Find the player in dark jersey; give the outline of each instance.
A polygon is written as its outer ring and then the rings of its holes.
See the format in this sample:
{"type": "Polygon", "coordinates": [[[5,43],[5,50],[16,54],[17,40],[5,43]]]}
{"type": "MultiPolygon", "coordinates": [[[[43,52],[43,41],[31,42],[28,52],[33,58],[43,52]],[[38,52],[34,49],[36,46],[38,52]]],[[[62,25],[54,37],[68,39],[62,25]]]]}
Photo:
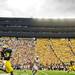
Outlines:
{"type": "Polygon", "coordinates": [[[13,68],[10,61],[12,50],[13,49],[9,49],[7,46],[3,46],[3,50],[1,51],[1,55],[2,59],[1,57],[3,66],[2,70],[8,73],[10,73],[10,75],[13,75],[13,68]]]}

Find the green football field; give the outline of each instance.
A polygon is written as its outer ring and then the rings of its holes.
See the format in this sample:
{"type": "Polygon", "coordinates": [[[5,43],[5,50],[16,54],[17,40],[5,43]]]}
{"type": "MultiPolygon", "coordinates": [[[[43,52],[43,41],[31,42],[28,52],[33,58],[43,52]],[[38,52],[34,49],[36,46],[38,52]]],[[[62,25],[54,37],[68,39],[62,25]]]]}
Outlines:
{"type": "MultiPolygon", "coordinates": [[[[70,72],[68,73],[64,71],[38,71],[36,75],[75,75],[75,72],[70,72]]],[[[26,71],[22,70],[15,70],[14,73],[14,75],[32,75],[32,72],[29,70],[26,71]]],[[[5,73],[1,71],[0,70],[0,75],[5,75],[5,73]]],[[[6,75],[7,75],[7,74],[6,73],[6,75]]]]}

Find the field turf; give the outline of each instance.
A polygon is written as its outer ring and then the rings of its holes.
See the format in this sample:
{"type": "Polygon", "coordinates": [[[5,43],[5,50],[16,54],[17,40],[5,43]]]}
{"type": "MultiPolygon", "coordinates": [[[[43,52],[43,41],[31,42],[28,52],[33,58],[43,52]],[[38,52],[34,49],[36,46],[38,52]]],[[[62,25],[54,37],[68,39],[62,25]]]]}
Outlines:
{"type": "MultiPolygon", "coordinates": [[[[70,73],[63,71],[38,71],[36,75],[75,75],[75,72],[68,72],[70,73]]],[[[14,73],[14,75],[32,75],[32,72],[29,70],[23,71],[25,70],[15,70],[14,73]]],[[[5,75],[5,73],[1,71],[0,70],[0,75],[5,75]]],[[[6,73],[6,75],[7,75],[7,74],[6,73]]]]}

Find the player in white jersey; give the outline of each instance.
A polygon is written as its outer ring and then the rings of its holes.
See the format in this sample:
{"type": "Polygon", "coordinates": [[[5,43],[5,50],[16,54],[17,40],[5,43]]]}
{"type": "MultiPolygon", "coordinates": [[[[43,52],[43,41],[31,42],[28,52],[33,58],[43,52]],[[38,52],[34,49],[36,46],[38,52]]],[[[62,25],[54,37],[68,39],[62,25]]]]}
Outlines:
{"type": "Polygon", "coordinates": [[[39,65],[40,61],[38,55],[34,60],[34,62],[32,70],[33,75],[35,75],[37,72],[39,68],[40,63],[39,65]]]}

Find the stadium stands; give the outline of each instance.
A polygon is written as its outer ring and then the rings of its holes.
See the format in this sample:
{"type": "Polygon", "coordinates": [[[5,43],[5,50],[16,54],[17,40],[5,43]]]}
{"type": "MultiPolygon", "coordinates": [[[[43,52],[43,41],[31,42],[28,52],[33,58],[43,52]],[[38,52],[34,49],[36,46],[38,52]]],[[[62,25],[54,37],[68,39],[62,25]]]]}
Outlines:
{"type": "Polygon", "coordinates": [[[58,62],[58,60],[51,49],[49,43],[50,45],[49,39],[45,39],[41,38],[42,39],[37,39],[35,46],[35,50],[36,52],[39,56],[42,64],[46,65],[46,64],[50,65],[51,63],[56,64],[54,63],[58,62]]]}
{"type": "Polygon", "coordinates": [[[34,40],[32,39],[27,39],[29,38],[25,39],[19,38],[21,39],[19,39],[16,41],[17,43],[16,49],[17,48],[13,58],[14,58],[15,62],[14,60],[14,63],[22,65],[33,61],[34,57],[34,53],[35,55],[34,50],[34,40]]]}
{"type": "Polygon", "coordinates": [[[74,61],[75,59],[75,48],[74,50],[75,44],[75,39],[62,39],[56,38],[58,39],[50,38],[51,39],[45,38],[39,38],[35,40],[34,38],[22,38],[8,37],[1,37],[0,40],[0,45],[8,45],[10,49],[11,47],[12,51],[13,49],[12,58],[11,60],[14,65],[16,64],[20,64],[21,65],[25,64],[29,62],[33,62],[35,56],[38,55],[40,59],[40,63],[44,65],[57,64],[59,64],[63,62],[63,63],[67,63],[71,61],[74,61]]]}
{"type": "Polygon", "coordinates": [[[35,53],[34,52],[34,39],[30,38],[23,38],[25,39],[21,38],[17,39],[18,38],[10,37],[2,37],[1,39],[0,37],[0,41],[3,41],[1,42],[0,43],[3,45],[8,45],[9,48],[13,49],[12,59],[10,60],[14,63],[12,64],[21,64],[22,65],[29,62],[29,61],[33,61],[34,57],[33,59],[35,53]]]}
{"type": "MultiPolygon", "coordinates": [[[[46,64],[46,60],[48,64],[55,63],[57,64],[62,62],[66,63],[72,61],[74,61],[75,59],[75,57],[72,50],[71,49],[69,45],[69,43],[68,39],[37,39],[36,50],[39,55],[40,55],[41,59],[42,61],[42,59],[45,60],[45,64],[46,64]],[[46,58],[45,59],[45,57],[46,57],[46,58]],[[50,61],[51,61],[51,62],[50,63],[50,61]]],[[[71,44],[71,46],[72,46],[72,45],[71,44]]],[[[73,50],[74,50],[74,49],[73,48],[73,50]]]]}
{"type": "Polygon", "coordinates": [[[54,47],[54,51],[58,57],[59,57],[61,61],[66,62],[71,62],[69,61],[74,60],[74,57],[68,45],[67,39],[51,39],[54,47]]]}

